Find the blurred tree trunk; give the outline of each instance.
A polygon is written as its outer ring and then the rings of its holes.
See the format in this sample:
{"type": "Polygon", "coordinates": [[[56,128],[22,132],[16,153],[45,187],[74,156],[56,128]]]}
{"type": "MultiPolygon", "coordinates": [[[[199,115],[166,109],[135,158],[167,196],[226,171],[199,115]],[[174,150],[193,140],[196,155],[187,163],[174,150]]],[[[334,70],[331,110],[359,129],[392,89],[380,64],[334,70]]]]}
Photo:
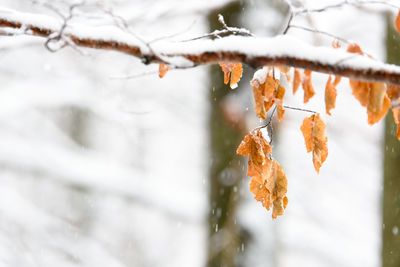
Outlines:
{"type": "MultiPolygon", "coordinates": [[[[396,267],[400,266],[400,237],[399,233],[400,221],[400,143],[397,139],[396,134],[396,126],[393,120],[392,112],[389,112],[388,116],[386,116],[385,125],[384,162],[384,184],[383,207],[383,230],[382,253],[382,267],[396,267]]],[[[391,18],[388,18],[387,25],[387,38],[386,42],[387,46],[387,62],[390,63],[400,65],[400,37],[393,28],[393,22],[391,18]]]]}
{"type": "MultiPolygon", "coordinates": [[[[209,231],[207,265],[210,267],[228,267],[237,265],[237,255],[244,245],[239,235],[239,228],[236,223],[235,212],[239,199],[238,183],[241,178],[241,160],[236,154],[236,149],[242,137],[243,132],[231,123],[227,122],[222,113],[222,104],[226,97],[237,92],[240,88],[232,91],[228,86],[223,84],[223,73],[218,65],[211,66],[211,85],[212,89],[209,97],[211,107],[209,121],[210,137],[210,154],[211,160],[209,178],[209,202],[210,206],[209,221],[209,231]]],[[[210,32],[216,29],[221,29],[222,25],[218,21],[217,16],[219,12],[223,15],[228,26],[237,26],[239,23],[239,17],[240,13],[243,9],[243,4],[235,2],[216,12],[211,13],[209,17],[210,32]]]]}

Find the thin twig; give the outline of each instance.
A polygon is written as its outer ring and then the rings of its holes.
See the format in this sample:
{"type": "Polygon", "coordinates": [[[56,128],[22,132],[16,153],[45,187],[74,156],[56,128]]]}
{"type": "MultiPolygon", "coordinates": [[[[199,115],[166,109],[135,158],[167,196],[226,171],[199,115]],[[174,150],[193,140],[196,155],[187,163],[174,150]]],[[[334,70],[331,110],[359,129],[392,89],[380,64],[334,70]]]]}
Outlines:
{"type": "Polygon", "coordinates": [[[195,19],[187,28],[179,32],[165,36],[159,37],[152,40],[148,42],[149,44],[163,40],[172,38],[180,35],[187,32],[195,25],[196,21],[195,19]]]}
{"type": "Polygon", "coordinates": [[[291,107],[292,106],[283,105],[284,108],[289,109],[300,111],[312,113],[317,114],[318,112],[311,110],[301,108],[291,107]]]}
{"type": "Polygon", "coordinates": [[[369,4],[376,4],[385,5],[393,8],[400,9],[400,6],[398,5],[393,4],[389,2],[376,0],[364,1],[356,1],[346,0],[341,2],[323,7],[314,9],[308,9],[306,8],[294,11],[295,15],[295,16],[299,14],[310,13],[318,13],[323,12],[329,9],[334,9],[342,7],[346,5],[359,6],[369,4]]]}
{"type": "Polygon", "coordinates": [[[288,21],[284,30],[283,32],[284,36],[288,31],[291,26],[291,23],[294,17],[294,13],[292,11],[290,7],[290,13],[288,21]]]}
{"type": "Polygon", "coordinates": [[[259,126],[253,129],[251,132],[261,129],[262,129],[270,125],[272,121],[272,119],[275,113],[276,108],[276,104],[273,109],[269,118],[268,122],[264,125],[259,126]]]}
{"type": "Polygon", "coordinates": [[[218,13],[218,21],[222,24],[223,28],[222,30],[214,30],[213,32],[196,37],[188,39],[183,40],[180,42],[185,42],[197,40],[201,39],[214,37],[215,38],[222,38],[221,35],[226,35],[231,34],[236,35],[240,35],[252,37],[256,36],[253,34],[248,30],[244,28],[230,27],[226,24],[222,15],[218,13]]]}
{"type": "Polygon", "coordinates": [[[311,32],[320,34],[325,35],[338,40],[340,41],[348,44],[352,42],[348,40],[334,35],[330,33],[323,31],[321,31],[316,29],[308,28],[303,26],[295,25],[289,25],[289,28],[294,28],[303,30],[311,32]]]}

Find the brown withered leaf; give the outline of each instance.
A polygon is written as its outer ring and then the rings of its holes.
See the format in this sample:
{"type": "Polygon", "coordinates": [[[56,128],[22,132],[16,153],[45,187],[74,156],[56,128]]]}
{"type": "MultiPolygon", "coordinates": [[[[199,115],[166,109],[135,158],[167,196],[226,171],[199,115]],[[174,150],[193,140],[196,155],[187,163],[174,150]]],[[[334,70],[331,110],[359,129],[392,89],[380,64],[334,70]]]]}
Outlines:
{"type": "Polygon", "coordinates": [[[169,65],[161,64],[159,64],[159,78],[163,78],[165,76],[169,69],[169,65]]]}
{"type": "Polygon", "coordinates": [[[315,91],[312,82],[312,78],[311,76],[312,72],[308,70],[305,70],[302,82],[302,86],[304,91],[304,103],[306,103],[315,95],[315,91]]]}
{"type": "Polygon", "coordinates": [[[360,81],[356,80],[349,80],[350,86],[352,89],[352,93],[362,106],[366,107],[368,104],[369,100],[370,84],[367,82],[360,81]]]}
{"type": "Polygon", "coordinates": [[[255,79],[251,81],[255,103],[255,109],[256,115],[262,119],[266,119],[267,113],[274,104],[276,104],[278,113],[278,118],[280,121],[283,117],[284,112],[283,103],[283,98],[285,93],[285,89],[281,84],[280,86],[279,80],[273,78],[273,76],[268,74],[263,84],[260,84],[259,80],[255,79]]]}
{"type": "Polygon", "coordinates": [[[330,111],[331,109],[335,108],[336,99],[337,95],[337,88],[336,90],[335,82],[332,83],[331,80],[332,80],[330,75],[326,84],[325,91],[325,100],[326,112],[327,114],[331,115],[330,111]]]}
{"type": "Polygon", "coordinates": [[[334,80],[333,84],[335,87],[339,84],[341,80],[341,76],[335,76],[335,80],[334,80]]]}
{"type": "Polygon", "coordinates": [[[305,141],[307,152],[313,152],[313,162],[315,170],[319,173],[319,170],[321,166],[325,161],[328,155],[327,138],[325,135],[326,126],[324,122],[320,118],[319,114],[317,114],[304,119],[302,126],[300,128],[303,134],[305,141]]]}
{"type": "Polygon", "coordinates": [[[370,91],[369,100],[367,108],[368,122],[370,125],[374,124],[378,122],[385,116],[389,109],[391,104],[390,100],[387,96],[386,91],[386,85],[382,83],[370,83],[370,91]]]}
{"type": "Polygon", "coordinates": [[[252,132],[246,136],[239,146],[236,153],[245,156],[249,155],[248,164],[247,175],[256,179],[260,182],[264,182],[270,171],[270,161],[267,155],[270,155],[272,151],[271,147],[262,135],[261,131],[259,129],[256,133],[252,132]]]}
{"type": "Polygon", "coordinates": [[[232,89],[236,88],[238,83],[240,80],[242,76],[243,68],[241,63],[229,62],[220,62],[219,64],[221,68],[224,73],[224,83],[227,85],[230,79],[230,86],[232,89]]]}
{"type": "Polygon", "coordinates": [[[252,134],[250,133],[245,136],[245,137],[242,141],[237,149],[236,153],[240,155],[245,156],[249,155],[251,151],[250,148],[250,143],[252,138],[252,134]]]}
{"type": "Polygon", "coordinates": [[[363,55],[364,54],[361,48],[358,44],[354,43],[350,43],[348,46],[346,51],[350,53],[355,53],[363,55]]]}
{"type": "Polygon", "coordinates": [[[274,219],[278,216],[283,215],[288,202],[286,195],[287,191],[287,179],[285,174],[281,166],[274,160],[271,160],[271,170],[270,174],[265,181],[261,183],[257,180],[253,178],[250,183],[250,190],[255,196],[254,198],[258,201],[268,210],[272,207],[273,208],[272,217],[274,219]]]}
{"type": "Polygon", "coordinates": [[[382,83],[370,82],[365,82],[354,80],[350,80],[350,85],[352,89],[353,94],[360,103],[363,106],[367,108],[368,122],[371,125],[376,123],[382,119],[386,114],[390,106],[390,100],[386,92],[386,85],[382,83]]]}
{"type": "Polygon", "coordinates": [[[394,107],[396,108],[392,108],[392,110],[394,121],[397,127],[397,130],[396,135],[399,141],[400,139],[400,107],[394,107]]]}
{"type": "Polygon", "coordinates": [[[255,104],[255,109],[256,115],[262,119],[265,119],[266,117],[266,110],[264,104],[264,83],[263,85],[259,85],[258,82],[256,83],[252,83],[252,87],[255,104]]]}
{"type": "Polygon", "coordinates": [[[275,92],[279,83],[279,82],[270,75],[269,74],[266,78],[265,83],[262,85],[264,89],[264,106],[266,111],[270,111],[269,110],[273,105],[275,102],[274,103],[274,98],[275,92]]]}
{"type": "Polygon", "coordinates": [[[291,68],[287,66],[278,66],[278,70],[282,73],[280,74],[284,74],[288,83],[290,83],[291,79],[290,74],[290,70],[291,68]]]}
{"type": "Polygon", "coordinates": [[[393,84],[388,84],[387,89],[387,94],[390,100],[393,100],[400,97],[400,86],[392,85],[393,84]]]}
{"type": "MultiPolygon", "coordinates": [[[[382,119],[386,114],[390,106],[390,100],[387,93],[386,85],[382,83],[372,82],[366,82],[355,80],[350,80],[350,85],[352,89],[352,93],[360,103],[363,106],[367,108],[368,122],[371,125],[376,123],[382,119]]],[[[396,92],[398,90],[395,86],[391,86],[389,92],[393,96],[396,92]]]]}
{"type": "Polygon", "coordinates": [[[244,156],[249,156],[248,163],[248,170],[247,175],[252,178],[250,185],[250,191],[255,195],[255,199],[261,202],[264,207],[268,210],[273,207],[272,217],[275,219],[278,216],[283,214],[288,202],[286,195],[287,189],[287,178],[282,168],[275,160],[271,160],[270,157],[272,151],[271,147],[262,135],[261,131],[259,129],[257,132],[253,132],[247,135],[246,136],[237,149],[237,153],[244,156]]]}
{"type": "Polygon", "coordinates": [[[396,30],[399,35],[400,33],[400,9],[399,11],[394,22],[394,25],[396,30]]]}
{"type": "Polygon", "coordinates": [[[279,84],[277,89],[276,89],[274,97],[275,97],[275,102],[277,109],[277,116],[278,120],[282,120],[285,112],[285,110],[283,106],[283,99],[285,92],[285,88],[279,84]]]}
{"type": "Polygon", "coordinates": [[[299,87],[299,86],[302,82],[302,74],[299,69],[294,69],[293,87],[293,96],[296,93],[299,87]]]}

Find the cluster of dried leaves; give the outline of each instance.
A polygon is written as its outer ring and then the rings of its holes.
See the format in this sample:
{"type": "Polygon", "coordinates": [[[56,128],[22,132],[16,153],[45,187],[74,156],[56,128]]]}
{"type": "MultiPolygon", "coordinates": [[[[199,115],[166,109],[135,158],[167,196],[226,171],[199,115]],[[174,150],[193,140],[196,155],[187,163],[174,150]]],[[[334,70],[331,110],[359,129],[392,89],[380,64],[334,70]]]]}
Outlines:
{"type": "MultiPolygon", "coordinates": [[[[286,195],[287,189],[287,178],[282,168],[272,157],[272,148],[262,135],[259,127],[247,134],[236,152],[243,156],[249,156],[247,175],[252,178],[250,185],[250,190],[266,209],[273,208],[272,217],[276,217],[283,214],[288,202],[286,195]]],[[[278,119],[282,120],[285,112],[283,100],[286,91],[280,80],[275,78],[275,72],[280,72],[280,77],[285,76],[287,81],[292,84],[293,95],[297,92],[301,85],[304,95],[303,102],[307,103],[316,94],[312,82],[312,71],[306,70],[294,69],[292,82],[290,75],[290,67],[269,67],[263,69],[263,75],[255,75],[251,82],[254,98],[256,115],[261,119],[265,120],[270,109],[275,105],[278,119]]],[[[381,83],[350,80],[350,86],[355,97],[367,111],[368,121],[370,125],[377,123],[383,118],[391,107],[397,128],[397,136],[400,141],[400,87],[381,83]]],[[[303,135],[307,152],[312,152],[313,165],[318,174],[322,164],[326,161],[328,154],[327,138],[325,134],[326,126],[319,114],[316,113],[304,119],[300,129],[303,135]]],[[[333,78],[330,74],[325,87],[325,111],[329,116],[335,107],[337,93],[337,87],[341,80],[340,75],[333,78]]],[[[226,85],[231,78],[231,87],[237,84],[242,74],[242,67],[240,63],[224,63],[219,63],[224,73],[226,85]]],[[[352,43],[347,48],[347,52],[367,56],[357,44],[352,43]]],[[[340,43],[336,41],[331,45],[335,48],[340,48],[340,43]]],[[[397,25],[400,31],[400,17],[397,25]]]]}
{"type": "MultiPolygon", "coordinates": [[[[282,167],[272,157],[272,146],[265,140],[259,127],[247,134],[237,149],[237,154],[248,157],[247,175],[252,178],[250,184],[250,191],[255,195],[255,199],[260,202],[268,210],[272,209],[272,219],[283,214],[288,202],[287,194],[287,179],[282,167]]],[[[275,71],[280,72],[281,77],[285,76],[287,81],[292,84],[292,93],[296,94],[301,84],[304,94],[303,102],[307,103],[316,94],[312,82],[312,71],[294,69],[292,82],[290,75],[291,67],[264,68],[264,75],[255,75],[251,82],[255,104],[255,113],[261,119],[265,120],[270,109],[275,105],[278,119],[282,120],[285,112],[283,100],[286,91],[280,80],[275,78],[275,71]]],[[[369,124],[373,125],[381,120],[391,107],[397,130],[397,136],[400,141],[400,87],[383,83],[359,81],[350,79],[349,81],[352,93],[362,106],[366,108],[369,124]]],[[[304,119],[300,129],[303,134],[307,153],[312,152],[314,169],[319,173],[320,168],[327,158],[328,154],[327,138],[325,134],[326,126],[318,113],[304,119]]],[[[220,62],[219,64],[224,74],[224,84],[230,83],[232,89],[236,88],[242,76],[242,64],[231,62],[220,62]]],[[[337,93],[336,87],[341,82],[341,77],[337,76],[333,79],[329,75],[325,88],[325,107],[327,115],[332,115],[331,110],[335,108],[337,93]]],[[[348,45],[347,52],[370,57],[362,51],[359,45],[353,43],[348,45]]],[[[159,77],[163,78],[169,69],[168,65],[160,64],[159,69],[159,77]]],[[[395,28],[400,33],[400,11],[395,21],[395,28]]],[[[338,50],[341,46],[337,40],[331,45],[338,50]]]]}
{"type": "Polygon", "coordinates": [[[276,161],[271,158],[272,148],[263,136],[260,130],[249,133],[237,148],[237,153],[243,156],[249,156],[248,163],[247,175],[252,178],[250,185],[250,191],[255,195],[255,199],[261,202],[264,207],[268,210],[273,207],[272,217],[275,218],[280,215],[283,215],[289,199],[286,197],[287,187],[287,179],[282,167],[276,161]]]}

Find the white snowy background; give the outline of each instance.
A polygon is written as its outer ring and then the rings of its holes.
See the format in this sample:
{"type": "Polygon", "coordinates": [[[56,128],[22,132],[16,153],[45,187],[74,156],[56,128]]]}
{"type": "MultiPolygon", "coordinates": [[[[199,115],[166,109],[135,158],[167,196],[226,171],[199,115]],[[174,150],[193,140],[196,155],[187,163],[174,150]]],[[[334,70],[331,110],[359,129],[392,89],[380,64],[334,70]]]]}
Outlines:
{"type": "MultiPolygon", "coordinates": [[[[0,266],[206,266],[208,197],[208,86],[208,67],[171,71],[162,79],[158,78],[156,65],[145,66],[134,58],[113,52],[86,50],[84,57],[69,47],[52,54],[43,47],[44,39],[22,36],[2,37],[0,44],[0,266]],[[125,75],[136,75],[131,79],[117,78],[125,75]]],[[[278,136],[274,143],[274,155],[286,171],[289,183],[288,194],[289,204],[284,216],[272,221],[269,213],[253,200],[245,182],[241,191],[244,199],[237,218],[252,235],[252,241],[244,250],[245,266],[380,266],[381,217],[380,202],[382,187],[382,123],[369,127],[365,111],[353,97],[345,78],[338,88],[337,106],[332,117],[326,116],[329,156],[318,175],[314,172],[311,156],[306,153],[300,129],[305,113],[287,110],[284,119],[276,129],[278,136]]],[[[176,39],[199,35],[208,31],[206,14],[230,1],[139,1],[121,1],[104,3],[132,25],[135,33],[151,39],[182,32],[176,39]]],[[[357,42],[367,52],[384,61],[384,16],[347,6],[337,10],[312,15],[311,19],[296,18],[294,23],[320,29],[357,42]]],[[[282,14],[270,8],[268,1],[248,1],[242,23],[258,35],[270,35],[281,28],[282,14]]],[[[25,0],[0,0],[1,6],[27,12],[42,12],[56,16],[52,11],[25,0]]],[[[317,94],[306,107],[324,113],[323,90],[327,76],[315,74],[313,78],[317,94]]],[[[332,40],[292,28],[288,33],[311,44],[329,46],[332,40]]],[[[95,25],[108,25],[114,23],[112,18],[100,11],[91,13],[90,22],[95,25]]],[[[288,89],[285,101],[288,105],[303,107],[301,90],[293,97],[288,89]]],[[[244,103],[252,99],[249,84],[239,84],[248,90],[242,96],[244,103]]],[[[308,7],[319,6],[337,1],[313,1],[305,3],[308,7]]],[[[53,1],[57,5],[63,7],[63,2],[53,1]]]]}

